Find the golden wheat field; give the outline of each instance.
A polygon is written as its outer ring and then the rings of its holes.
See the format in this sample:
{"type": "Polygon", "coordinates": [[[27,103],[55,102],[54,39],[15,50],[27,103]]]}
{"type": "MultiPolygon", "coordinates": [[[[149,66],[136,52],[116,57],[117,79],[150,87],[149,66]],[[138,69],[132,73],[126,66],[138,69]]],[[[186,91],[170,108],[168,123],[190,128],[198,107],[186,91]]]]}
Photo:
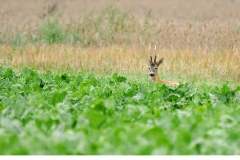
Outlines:
{"type": "Polygon", "coordinates": [[[164,56],[164,62],[161,68],[162,75],[183,81],[197,81],[215,79],[229,80],[238,83],[240,78],[240,0],[235,0],[227,1],[223,0],[201,1],[193,0],[189,1],[185,0],[177,1],[172,0],[166,1],[145,0],[139,1],[134,0],[130,2],[126,0],[120,0],[116,1],[106,0],[99,1],[95,0],[87,1],[83,0],[61,1],[54,1],[38,0],[34,1],[24,0],[17,1],[11,0],[8,1],[0,0],[1,11],[0,22],[0,34],[2,38],[0,49],[0,64],[3,66],[18,68],[25,67],[32,67],[43,71],[51,69],[56,70],[93,72],[102,73],[107,73],[116,72],[147,76],[148,73],[146,60],[150,54],[155,54],[155,51],[149,50],[149,46],[157,45],[157,51],[156,53],[159,58],[164,56]],[[63,43],[55,43],[47,44],[43,41],[39,40],[42,36],[33,43],[24,39],[31,38],[41,32],[41,26],[46,17],[50,17],[55,13],[59,14],[59,23],[64,29],[65,33],[70,33],[73,29],[75,35],[78,34],[83,37],[81,41],[74,42],[74,38],[68,40],[63,43]],[[96,21],[92,21],[91,18],[84,16],[93,10],[92,19],[96,18],[96,21]],[[102,13],[101,11],[109,4],[118,10],[105,9],[102,13]],[[11,45],[22,40],[26,40],[19,45],[11,45]],[[13,36],[18,36],[17,40],[11,40],[13,36]],[[116,15],[111,22],[112,15],[116,15]]]}

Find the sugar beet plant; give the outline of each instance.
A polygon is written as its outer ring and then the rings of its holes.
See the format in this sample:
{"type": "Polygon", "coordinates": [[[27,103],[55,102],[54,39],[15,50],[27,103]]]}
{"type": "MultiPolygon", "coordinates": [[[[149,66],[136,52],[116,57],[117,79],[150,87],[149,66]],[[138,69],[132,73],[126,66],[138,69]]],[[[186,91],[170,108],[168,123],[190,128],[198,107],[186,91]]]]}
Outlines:
{"type": "Polygon", "coordinates": [[[0,67],[0,154],[7,154],[118,154],[236,154],[240,154],[240,144],[239,137],[240,129],[239,125],[240,87],[232,89],[226,84],[221,87],[208,86],[204,83],[200,88],[190,84],[181,84],[177,87],[170,87],[163,85],[141,80],[135,81],[127,77],[115,73],[109,76],[97,76],[81,73],[70,74],[47,71],[43,74],[32,69],[24,68],[18,73],[14,72],[11,68],[5,69],[0,67]]]}

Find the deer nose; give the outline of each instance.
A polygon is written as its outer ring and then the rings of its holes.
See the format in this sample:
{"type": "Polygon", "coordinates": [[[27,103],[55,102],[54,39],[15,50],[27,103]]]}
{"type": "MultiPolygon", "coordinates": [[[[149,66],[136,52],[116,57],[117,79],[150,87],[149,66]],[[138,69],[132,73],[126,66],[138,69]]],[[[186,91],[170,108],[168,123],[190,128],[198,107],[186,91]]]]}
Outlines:
{"type": "Polygon", "coordinates": [[[153,77],[154,75],[154,73],[150,73],[150,76],[153,77]]]}

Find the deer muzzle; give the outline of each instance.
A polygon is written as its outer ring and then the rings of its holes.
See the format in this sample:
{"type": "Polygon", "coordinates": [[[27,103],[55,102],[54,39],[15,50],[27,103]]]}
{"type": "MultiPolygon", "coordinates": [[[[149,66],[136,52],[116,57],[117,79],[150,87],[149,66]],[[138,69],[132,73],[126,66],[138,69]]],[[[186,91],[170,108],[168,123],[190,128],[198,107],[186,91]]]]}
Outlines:
{"type": "Polygon", "coordinates": [[[151,78],[152,77],[155,75],[152,71],[150,74],[151,78]]]}

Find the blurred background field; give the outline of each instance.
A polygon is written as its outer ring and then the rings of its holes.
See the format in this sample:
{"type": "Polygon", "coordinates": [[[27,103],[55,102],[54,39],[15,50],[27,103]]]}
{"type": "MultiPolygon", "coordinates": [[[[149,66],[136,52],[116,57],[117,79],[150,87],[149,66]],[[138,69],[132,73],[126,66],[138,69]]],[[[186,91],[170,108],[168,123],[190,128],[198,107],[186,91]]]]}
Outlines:
{"type": "Polygon", "coordinates": [[[151,20],[170,19],[197,21],[207,21],[218,20],[222,22],[231,20],[240,19],[240,1],[238,0],[210,0],[212,1],[204,0],[200,1],[196,0],[177,0],[179,1],[171,0],[166,1],[156,0],[130,0],[132,1],[124,0],[90,0],[92,1],[84,0],[71,0],[67,1],[63,0],[33,0],[35,1],[27,0],[1,0],[0,2],[1,8],[0,15],[1,27],[1,32],[7,28],[11,28],[15,30],[23,30],[33,29],[41,23],[42,18],[47,15],[50,8],[55,5],[54,11],[56,11],[62,14],[62,18],[66,23],[72,20],[77,20],[82,18],[87,13],[91,10],[95,10],[97,14],[108,5],[112,5],[113,7],[125,12],[131,11],[132,15],[138,18],[142,18],[147,15],[151,20]]]}
{"type": "Polygon", "coordinates": [[[240,55],[240,0],[233,0],[229,1],[221,0],[203,1],[193,0],[189,1],[185,0],[181,0],[177,1],[173,0],[166,1],[146,0],[139,1],[135,0],[130,1],[124,0],[94,0],[88,1],[84,0],[58,1],[34,0],[36,1],[22,0],[17,1],[11,0],[0,0],[0,29],[1,59],[0,64],[9,67],[20,68],[25,66],[45,70],[51,69],[105,73],[115,72],[128,73],[138,75],[147,76],[147,67],[146,60],[149,56],[149,45],[157,45],[157,56],[166,58],[161,71],[163,77],[184,81],[198,81],[216,79],[221,79],[231,81],[238,83],[240,78],[240,67],[239,63],[240,55]]]}

